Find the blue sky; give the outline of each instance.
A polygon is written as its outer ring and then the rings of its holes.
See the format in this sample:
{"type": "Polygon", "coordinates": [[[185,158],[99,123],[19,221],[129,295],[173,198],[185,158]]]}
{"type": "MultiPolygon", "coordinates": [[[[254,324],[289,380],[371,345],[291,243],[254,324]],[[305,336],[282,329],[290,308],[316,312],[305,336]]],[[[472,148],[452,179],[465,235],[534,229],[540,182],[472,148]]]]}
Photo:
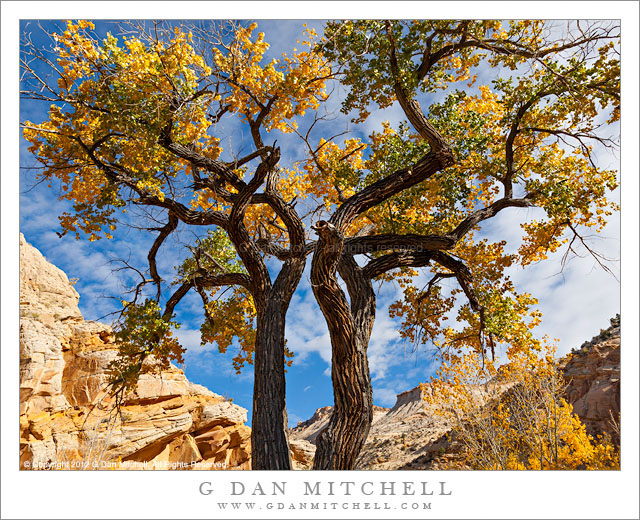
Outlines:
{"type": "MultiPolygon", "coordinates": [[[[33,186],[33,172],[23,167],[33,164],[33,159],[25,149],[25,142],[21,139],[20,160],[20,227],[27,240],[72,278],[78,278],[76,288],[80,294],[80,307],[86,319],[100,319],[120,306],[113,298],[121,295],[124,287],[133,280],[126,271],[113,271],[120,266],[115,260],[124,258],[144,268],[146,253],[155,237],[132,229],[121,229],[114,240],[93,242],[75,240],[69,235],[59,239],[57,217],[67,206],[57,199],[57,193],[43,185],[33,186]]],[[[538,297],[544,318],[538,334],[559,338],[560,353],[566,353],[608,325],[608,319],[620,311],[620,286],[615,278],[601,270],[590,257],[572,259],[560,274],[560,252],[548,261],[510,273],[519,290],[532,292],[538,297]]],[[[330,372],[330,343],[325,323],[310,289],[308,265],[298,289],[293,298],[287,318],[287,346],[295,352],[294,364],[287,372],[287,399],[290,425],[309,418],[315,409],[332,403],[330,372]]],[[[402,341],[397,332],[398,322],[388,317],[388,307],[399,295],[398,287],[388,284],[379,287],[376,320],[369,349],[375,405],[392,406],[397,393],[410,389],[429,378],[436,365],[431,353],[424,349],[414,351],[413,346],[402,341]]],[[[222,356],[214,345],[200,347],[198,330],[201,320],[200,299],[191,293],[177,308],[179,320],[184,324],[178,334],[183,344],[188,350],[184,369],[190,379],[226,396],[251,411],[252,403],[252,371],[248,370],[237,376],[231,364],[232,351],[222,356]]],[[[535,216],[535,209],[510,209],[484,225],[482,232],[491,238],[507,240],[510,250],[518,247],[520,230],[518,222],[535,216]]],[[[302,21],[263,21],[258,24],[271,46],[269,53],[275,56],[294,47],[301,34],[302,21]]],[[[169,241],[158,257],[160,271],[169,279],[173,263],[186,255],[185,244],[191,241],[190,230],[183,229],[169,241]]],[[[363,125],[350,127],[353,136],[365,137],[387,120],[396,123],[403,119],[399,107],[395,105],[384,111],[375,112],[363,125]]],[[[620,259],[620,225],[618,216],[614,215],[605,233],[594,245],[609,258],[620,259]]],[[[275,135],[282,150],[284,164],[302,158],[303,147],[294,135],[275,135]]],[[[22,101],[20,119],[42,120],[45,116],[46,104],[22,101]]],[[[221,144],[241,148],[245,138],[237,126],[229,125],[218,128],[225,136],[221,144]]],[[[337,112],[342,92],[338,87],[327,109],[337,112]]],[[[599,157],[606,166],[617,167],[618,159],[603,152],[599,157]]],[[[322,22],[315,20],[306,23],[321,32],[322,22]]],[[[614,273],[619,273],[618,262],[609,264],[614,273]]],[[[104,30],[105,24],[98,24],[98,30],[104,30]]],[[[300,121],[301,129],[309,119],[300,121]]]]}

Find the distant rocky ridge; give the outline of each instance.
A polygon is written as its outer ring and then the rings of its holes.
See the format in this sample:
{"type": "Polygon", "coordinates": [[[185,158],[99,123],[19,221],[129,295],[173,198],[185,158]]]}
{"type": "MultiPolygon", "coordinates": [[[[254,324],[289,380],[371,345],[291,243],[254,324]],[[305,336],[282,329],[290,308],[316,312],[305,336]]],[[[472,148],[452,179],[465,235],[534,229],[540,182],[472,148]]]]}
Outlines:
{"type": "Polygon", "coordinates": [[[182,371],[175,367],[158,374],[149,363],[138,384],[135,393],[127,398],[120,415],[112,413],[112,404],[104,392],[107,366],[117,353],[111,328],[103,324],[84,320],[78,308],[79,297],[65,273],[50,263],[20,235],[20,465],[22,469],[81,468],[185,469],[190,468],[215,469],[250,469],[250,428],[245,425],[247,411],[199,385],[189,382],[182,371]]]}
{"type": "MultiPolygon", "coordinates": [[[[441,417],[437,416],[427,407],[423,398],[424,392],[430,392],[430,386],[426,384],[423,391],[420,386],[397,395],[396,402],[392,408],[374,407],[374,419],[366,443],[356,462],[356,470],[438,469],[450,455],[451,447],[446,438],[451,427],[441,417]],[[433,463],[434,455],[438,458],[437,463],[433,463]],[[446,444],[446,453],[442,446],[446,444]]],[[[309,444],[308,451],[312,455],[315,451],[315,440],[328,421],[333,407],[327,406],[317,410],[311,419],[300,423],[290,431],[290,438],[298,442],[305,442],[309,444]]],[[[483,392],[478,386],[477,393],[483,392]]]]}
{"type": "MultiPolygon", "coordinates": [[[[290,431],[290,438],[292,439],[303,438],[297,436],[295,432],[304,431],[304,440],[305,440],[315,444],[318,435],[328,423],[332,410],[333,406],[326,406],[316,410],[313,416],[306,421],[300,423],[290,431]]],[[[377,406],[373,406],[373,421],[374,423],[388,412],[388,408],[377,406]]]]}
{"type": "MultiPolygon", "coordinates": [[[[422,391],[420,387],[399,394],[392,409],[376,408],[371,429],[364,447],[356,463],[356,469],[395,470],[420,470],[449,469],[458,463],[457,453],[461,447],[450,440],[451,425],[431,412],[426,406],[423,397],[430,387],[427,383],[422,391]]],[[[560,364],[567,386],[566,397],[587,428],[588,433],[595,436],[608,433],[615,443],[619,443],[620,383],[620,327],[618,318],[612,321],[612,326],[561,360],[560,364]]],[[[290,431],[291,439],[309,444],[307,450],[310,455],[315,451],[314,443],[319,433],[328,422],[332,407],[328,406],[317,410],[312,418],[299,424],[290,431]]]]}

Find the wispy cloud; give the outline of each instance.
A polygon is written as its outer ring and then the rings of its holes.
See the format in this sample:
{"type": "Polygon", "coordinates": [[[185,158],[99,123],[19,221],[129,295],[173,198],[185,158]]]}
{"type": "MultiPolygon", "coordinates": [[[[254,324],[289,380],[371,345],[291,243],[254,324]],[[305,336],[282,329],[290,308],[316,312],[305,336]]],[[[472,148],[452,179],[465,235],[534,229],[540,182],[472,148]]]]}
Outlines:
{"type": "Polygon", "coordinates": [[[393,406],[396,401],[397,394],[403,390],[397,390],[393,388],[385,387],[374,387],[373,394],[374,392],[374,400],[382,406],[389,407],[393,406]]]}

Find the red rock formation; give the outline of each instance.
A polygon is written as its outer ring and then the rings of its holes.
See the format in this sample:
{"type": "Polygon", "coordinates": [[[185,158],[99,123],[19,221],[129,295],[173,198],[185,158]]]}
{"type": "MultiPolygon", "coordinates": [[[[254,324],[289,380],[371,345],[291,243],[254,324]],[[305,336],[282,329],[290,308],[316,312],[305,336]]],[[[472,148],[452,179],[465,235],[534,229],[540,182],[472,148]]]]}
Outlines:
{"type": "Polygon", "coordinates": [[[568,400],[573,406],[575,412],[586,426],[589,434],[596,436],[605,433],[610,435],[619,444],[620,384],[620,328],[618,319],[613,320],[610,328],[603,331],[589,342],[585,342],[580,349],[569,354],[561,363],[567,387],[565,392],[568,400]]]}

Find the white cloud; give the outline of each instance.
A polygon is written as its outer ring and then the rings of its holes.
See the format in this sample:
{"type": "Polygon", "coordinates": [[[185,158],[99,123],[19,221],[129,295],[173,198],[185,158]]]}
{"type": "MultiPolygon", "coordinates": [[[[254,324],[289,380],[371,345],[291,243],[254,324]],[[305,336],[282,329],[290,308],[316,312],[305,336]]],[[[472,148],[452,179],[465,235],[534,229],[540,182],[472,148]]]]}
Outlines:
{"type": "MultiPolygon", "coordinates": [[[[523,268],[514,267],[507,271],[519,292],[527,291],[539,300],[539,307],[543,315],[541,324],[535,332],[540,336],[547,333],[550,338],[559,338],[558,354],[562,355],[577,347],[608,326],[610,318],[620,311],[620,265],[620,215],[612,215],[603,233],[588,238],[590,248],[613,261],[605,263],[615,274],[607,273],[586,250],[576,243],[575,250],[580,256],[570,253],[563,269],[562,258],[566,251],[566,245],[547,259],[523,268]]],[[[538,218],[543,210],[532,209],[505,212],[483,226],[483,233],[491,240],[507,240],[509,251],[515,251],[522,242],[521,231],[518,222],[538,218]]],[[[616,191],[611,198],[615,201],[619,195],[616,191]]]]}
{"type": "Polygon", "coordinates": [[[394,389],[386,387],[374,387],[373,392],[374,401],[378,403],[382,406],[390,407],[394,405],[396,401],[397,393],[394,389]]]}
{"type": "Polygon", "coordinates": [[[326,323],[313,294],[308,275],[310,265],[308,264],[297,290],[292,299],[286,318],[286,329],[287,347],[296,353],[295,363],[303,363],[310,353],[315,352],[327,363],[331,363],[331,343],[326,323]]]}
{"type": "Polygon", "coordinates": [[[214,347],[208,345],[202,346],[201,344],[200,331],[198,330],[181,327],[181,328],[175,331],[175,335],[182,346],[187,349],[187,355],[197,355],[204,351],[212,350],[214,347]]]}

